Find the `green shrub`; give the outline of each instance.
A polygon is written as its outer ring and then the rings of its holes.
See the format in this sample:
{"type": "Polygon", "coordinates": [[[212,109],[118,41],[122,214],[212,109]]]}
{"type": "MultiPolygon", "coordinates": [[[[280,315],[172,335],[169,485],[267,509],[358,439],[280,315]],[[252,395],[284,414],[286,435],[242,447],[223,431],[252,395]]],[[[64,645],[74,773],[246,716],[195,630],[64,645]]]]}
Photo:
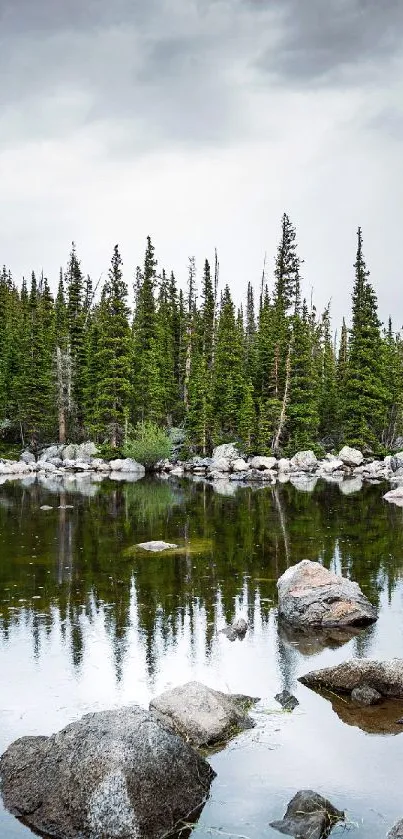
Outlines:
{"type": "Polygon", "coordinates": [[[150,469],[154,467],[157,462],[170,458],[172,450],[172,443],[167,433],[152,422],[144,422],[137,425],[133,433],[133,437],[127,440],[123,447],[123,453],[124,457],[129,457],[144,465],[146,469],[150,469]]]}

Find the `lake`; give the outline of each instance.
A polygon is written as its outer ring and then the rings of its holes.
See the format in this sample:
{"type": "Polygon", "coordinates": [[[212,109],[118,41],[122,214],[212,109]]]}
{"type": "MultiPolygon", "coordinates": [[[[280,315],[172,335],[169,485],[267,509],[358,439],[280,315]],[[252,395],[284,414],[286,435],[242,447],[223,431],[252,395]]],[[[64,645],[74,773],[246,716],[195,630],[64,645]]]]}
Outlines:
{"type": "MultiPolygon", "coordinates": [[[[360,492],[319,481],[310,493],[286,484],[262,488],[225,486],[219,493],[202,481],[143,479],[136,482],[73,480],[60,486],[50,480],[4,482],[0,487],[0,752],[21,735],[52,733],[87,712],[137,702],[143,706],[164,689],[195,679],[221,690],[262,697],[253,714],[257,727],[240,735],[209,759],[217,773],[210,797],[194,830],[195,837],[235,836],[250,839],[281,836],[268,823],[283,816],[288,802],[299,789],[315,789],[346,813],[352,837],[381,838],[403,813],[400,783],[403,754],[403,737],[395,720],[403,714],[403,705],[356,711],[347,701],[322,698],[297,682],[298,675],[354,657],[401,658],[403,649],[403,510],[381,500],[386,485],[366,485],[360,492]],[[312,638],[277,626],[276,581],[286,568],[304,558],[315,560],[358,581],[367,597],[379,607],[379,622],[347,639],[334,632],[312,638]],[[250,627],[245,638],[232,643],[219,631],[237,615],[247,616],[250,627]],[[137,550],[136,543],[159,538],[179,545],[178,551],[155,555],[137,550]],[[285,687],[295,693],[300,703],[293,713],[284,713],[273,697],[285,687]]],[[[0,807],[0,836],[5,839],[32,837],[32,832],[0,807]]],[[[337,826],[331,836],[341,835],[345,827],[337,826]]]]}

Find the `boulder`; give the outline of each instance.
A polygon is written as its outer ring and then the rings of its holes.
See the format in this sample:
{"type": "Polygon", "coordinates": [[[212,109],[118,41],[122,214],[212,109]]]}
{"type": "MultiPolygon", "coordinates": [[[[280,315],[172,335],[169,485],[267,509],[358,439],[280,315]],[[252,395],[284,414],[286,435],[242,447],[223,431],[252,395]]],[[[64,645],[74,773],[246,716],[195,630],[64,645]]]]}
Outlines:
{"type": "Polygon", "coordinates": [[[287,458],[280,458],[277,463],[277,466],[280,473],[283,472],[289,472],[291,469],[291,463],[289,459],[287,458]]]}
{"type": "Polygon", "coordinates": [[[308,450],[306,451],[301,451],[296,453],[290,462],[291,468],[303,471],[312,471],[316,469],[318,465],[318,461],[313,451],[308,450]]]}
{"type": "Polygon", "coordinates": [[[226,473],[230,472],[231,466],[231,462],[228,458],[220,457],[212,460],[211,468],[212,472],[226,473]]]}
{"type": "Polygon", "coordinates": [[[129,706],[121,709],[88,714],[51,737],[24,737],[11,744],[0,760],[3,799],[8,810],[38,832],[59,839],[82,839],[86,837],[110,837],[116,839],[161,839],[198,812],[206,801],[214,772],[209,765],[194,749],[161,723],[155,716],[137,706],[129,706]]]}
{"type": "Polygon", "coordinates": [[[249,465],[243,458],[239,458],[235,460],[234,460],[231,465],[234,472],[240,472],[238,473],[246,472],[250,469],[249,465]]]}
{"type": "MultiPolygon", "coordinates": [[[[62,447],[61,456],[63,460],[77,460],[77,454],[78,446],[74,444],[69,444],[62,447]]],[[[54,456],[56,455],[51,455],[54,456]]]]}
{"type": "Polygon", "coordinates": [[[87,442],[79,445],[77,448],[76,458],[80,460],[85,460],[90,461],[94,457],[95,457],[99,454],[99,450],[97,446],[92,442],[87,442]]]}
{"type": "Polygon", "coordinates": [[[335,666],[308,673],[298,680],[312,689],[323,689],[330,690],[338,694],[351,693],[356,689],[365,686],[377,692],[381,697],[391,699],[403,699],[403,659],[393,659],[389,661],[380,661],[364,659],[351,659],[353,660],[335,666]]]}
{"type": "Polygon", "coordinates": [[[212,467],[217,468],[215,464],[218,460],[223,459],[228,460],[230,463],[240,458],[241,456],[236,443],[230,443],[228,444],[223,444],[217,447],[213,450],[212,457],[212,467]]]}
{"type": "Polygon", "coordinates": [[[325,473],[332,473],[338,470],[343,469],[345,463],[339,459],[335,458],[331,460],[326,460],[321,463],[320,466],[321,471],[325,473]]]}
{"type": "Polygon", "coordinates": [[[250,461],[250,468],[260,471],[261,470],[270,470],[274,469],[277,465],[277,459],[274,457],[254,456],[250,461]]]}
{"type": "Polygon", "coordinates": [[[299,704],[299,702],[296,697],[292,695],[289,691],[285,690],[275,696],[275,700],[282,706],[284,710],[291,711],[295,709],[299,704]]]}
{"type": "Polygon", "coordinates": [[[403,819],[402,819],[394,825],[394,827],[389,831],[387,835],[387,839],[403,839],[403,819]]]}
{"type": "Polygon", "coordinates": [[[324,628],[328,627],[363,626],[375,622],[377,618],[376,610],[364,595],[358,584],[327,570],[320,563],[305,560],[287,569],[277,582],[279,600],[278,615],[294,626],[311,627],[316,626],[324,628]]]}
{"type": "Polygon", "coordinates": [[[281,833],[293,836],[297,839],[325,839],[330,833],[335,824],[345,819],[345,814],[337,809],[325,798],[311,790],[302,790],[297,793],[289,803],[284,818],[280,821],[272,821],[269,825],[281,833]]]}
{"type": "Polygon", "coordinates": [[[190,682],[184,685],[165,692],[150,702],[150,710],[157,714],[159,719],[165,724],[170,726],[176,733],[195,746],[200,747],[224,742],[241,730],[254,727],[254,722],[248,715],[248,710],[257,700],[247,696],[227,694],[214,690],[198,682],[190,682]]]}
{"type": "Polygon", "coordinates": [[[35,456],[29,451],[24,451],[20,456],[20,461],[26,464],[36,463],[35,456]]]}
{"type": "Polygon", "coordinates": [[[102,459],[100,458],[94,458],[91,464],[93,469],[106,472],[110,471],[110,464],[102,459]]]}
{"type": "Polygon", "coordinates": [[[118,459],[110,461],[110,469],[114,472],[119,472],[138,473],[145,474],[145,467],[141,464],[137,463],[134,459],[128,458],[124,459],[118,459]]]}
{"type": "Polygon", "coordinates": [[[151,552],[161,552],[170,549],[175,549],[179,546],[176,544],[167,543],[163,541],[159,541],[153,540],[155,541],[151,541],[143,543],[139,543],[137,546],[139,548],[151,552]]]}
{"type": "Polygon", "coordinates": [[[394,489],[389,491],[383,496],[384,500],[389,502],[394,503],[400,506],[403,506],[403,485],[399,485],[394,489]]]}
{"type": "Polygon", "coordinates": [[[63,445],[55,445],[47,448],[42,451],[39,458],[39,462],[46,461],[50,460],[56,457],[62,457],[63,445]]]}
{"type": "Polygon", "coordinates": [[[347,446],[344,446],[339,453],[339,458],[345,465],[353,467],[361,466],[363,462],[364,458],[362,452],[357,449],[354,449],[347,446]]]}
{"type": "Polygon", "coordinates": [[[230,641],[234,641],[238,638],[242,640],[245,636],[246,632],[248,628],[248,623],[244,618],[240,617],[235,619],[231,625],[222,629],[221,631],[230,641]]]}
{"type": "Polygon", "coordinates": [[[362,491],[363,482],[361,476],[356,476],[358,477],[344,479],[339,485],[340,491],[343,495],[348,496],[356,493],[362,491]]]}

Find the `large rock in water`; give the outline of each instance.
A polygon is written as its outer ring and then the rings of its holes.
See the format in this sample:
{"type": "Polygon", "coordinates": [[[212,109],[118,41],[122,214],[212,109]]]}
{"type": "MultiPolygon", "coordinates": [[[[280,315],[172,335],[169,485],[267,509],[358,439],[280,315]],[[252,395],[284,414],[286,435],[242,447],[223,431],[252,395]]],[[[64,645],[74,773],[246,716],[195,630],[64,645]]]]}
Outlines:
{"type": "Polygon", "coordinates": [[[358,688],[367,687],[377,692],[382,697],[392,699],[403,699],[403,659],[393,659],[389,661],[378,661],[362,659],[354,659],[339,665],[308,673],[298,680],[312,689],[326,689],[340,694],[353,692],[358,688]]]}
{"type": "Polygon", "coordinates": [[[283,834],[294,836],[298,839],[324,839],[329,836],[331,830],[336,823],[345,819],[345,814],[337,809],[326,799],[312,790],[302,790],[297,793],[289,803],[284,818],[280,821],[273,822],[269,825],[283,834]]]}
{"type": "Polygon", "coordinates": [[[403,819],[394,825],[394,827],[388,832],[387,836],[387,839],[403,839],[403,819]]]}
{"type": "Polygon", "coordinates": [[[198,682],[190,682],[184,685],[165,692],[150,702],[150,710],[156,713],[161,720],[189,742],[198,747],[224,742],[240,730],[254,727],[254,723],[247,713],[248,709],[258,700],[248,696],[226,694],[214,690],[198,682]]]}
{"type": "Polygon", "coordinates": [[[318,563],[305,560],[289,568],[279,579],[277,583],[279,598],[278,615],[294,626],[309,627],[337,627],[366,625],[376,621],[377,617],[376,610],[364,595],[358,584],[331,572],[318,563]]]}
{"type": "Polygon", "coordinates": [[[190,746],[165,727],[151,714],[136,706],[90,714],[50,737],[24,737],[11,744],[0,760],[0,773],[4,803],[10,811],[39,833],[61,839],[159,839],[189,820],[203,805],[208,795],[214,772],[207,762],[190,746]]]}

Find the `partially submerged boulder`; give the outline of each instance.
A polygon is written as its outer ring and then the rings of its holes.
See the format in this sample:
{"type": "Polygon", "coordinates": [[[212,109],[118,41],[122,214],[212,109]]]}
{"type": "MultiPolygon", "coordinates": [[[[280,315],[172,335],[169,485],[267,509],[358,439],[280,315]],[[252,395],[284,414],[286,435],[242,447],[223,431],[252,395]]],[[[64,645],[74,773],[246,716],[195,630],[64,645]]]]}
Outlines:
{"type": "Polygon", "coordinates": [[[277,460],[275,457],[255,456],[250,460],[250,464],[251,468],[259,471],[264,470],[270,470],[274,469],[277,465],[277,460]]]}
{"type": "Polygon", "coordinates": [[[363,626],[375,622],[377,618],[376,610],[362,592],[358,584],[327,570],[320,563],[305,560],[287,569],[277,582],[279,598],[278,615],[294,626],[309,627],[325,627],[363,626]]]}
{"type": "Polygon", "coordinates": [[[399,485],[394,489],[387,492],[383,497],[386,501],[397,504],[399,506],[403,506],[403,485],[399,485]]]}
{"type": "Polygon", "coordinates": [[[163,541],[153,540],[148,542],[138,544],[137,547],[143,550],[151,552],[162,552],[166,550],[179,548],[177,544],[169,543],[163,541]]]}
{"type": "Polygon", "coordinates": [[[351,693],[351,697],[353,701],[360,705],[365,707],[374,705],[379,703],[382,699],[382,695],[376,690],[372,688],[369,685],[365,684],[360,686],[353,689],[351,693]]]}
{"type": "Polygon", "coordinates": [[[115,472],[134,473],[145,474],[145,467],[141,464],[137,463],[134,459],[130,458],[124,459],[118,459],[110,461],[110,469],[115,472]]]}
{"type": "Polygon", "coordinates": [[[284,689],[283,691],[275,696],[275,700],[282,706],[284,710],[291,711],[295,709],[299,704],[299,700],[288,691],[284,689]]]}
{"type": "Polygon", "coordinates": [[[207,746],[225,742],[241,730],[252,728],[255,724],[248,714],[249,708],[258,700],[249,696],[226,694],[212,689],[200,683],[194,681],[167,691],[150,702],[150,710],[157,714],[158,718],[167,725],[171,726],[174,731],[188,742],[197,747],[207,746]]]}
{"type": "Polygon", "coordinates": [[[222,629],[221,633],[225,634],[230,641],[234,641],[238,639],[242,640],[245,636],[246,632],[248,628],[248,623],[244,618],[240,617],[235,619],[231,625],[222,629]]]}
{"type": "Polygon", "coordinates": [[[303,684],[315,690],[326,689],[341,694],[346,693],[350,694],[356,689],[365,686],[377,692],[382,698],[397,699],[403,699],[403,659],[393,659],[389,661],[380,661],[364,659],[353,659],[335,666],[311,672],[299,678],[303,684]]]}
{"type": "Polygon", "coordinates": [[[319,794],[311,790],[302,790],[297,793],[289,803],[284,818],[280,821],[271,822],[270,826],[284,834],[293,836],[297,839],[325,839],[329,834],[333,826],[337,823],[345,820],[345,814],[337,809],[326,799],[319,794]]]}
{"type": "Polygon", "coordinates": [[[0,773],[5,807],[37,832],[60,839],[90,839],[94,837],[112,837],[116,839],[160,839],[196,815],[206,801],[214,772],[207,762],[190,746],[168,729],[153,715],[137,706],[89,714],[50,737],[24,737],[11,744],[0,760],[0,773]]]}

